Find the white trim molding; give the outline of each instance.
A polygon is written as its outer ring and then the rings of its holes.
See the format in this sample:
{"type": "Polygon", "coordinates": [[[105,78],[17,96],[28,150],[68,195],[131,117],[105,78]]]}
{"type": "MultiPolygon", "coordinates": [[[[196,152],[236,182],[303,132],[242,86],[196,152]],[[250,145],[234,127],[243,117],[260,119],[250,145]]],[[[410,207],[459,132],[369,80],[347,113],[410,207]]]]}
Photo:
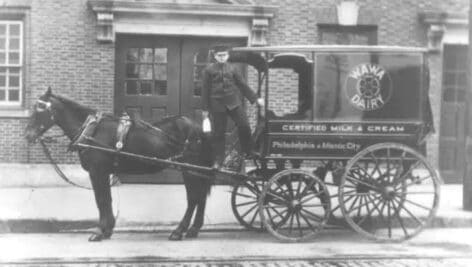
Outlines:
{"type": "Polygon", "coordinates": [[[459,40],[459,42],[464,42],[465,38],[467,38],[468,30],[468,18],[467,13],[451,13],[435,11],[425,11],[418,14],[419,21],[426,26],[428,42],[428,48],[430,52],[435,53],[442,51],[442,46],[444,42],[456,42],[453,40],[459,40]],[[459,32],[456,30],[460,29],[459,32]]]}
{"type": "Polygon", "coordinates": [[[109,0],[88,0],[88,4],[97,17],[97,40],[101,42],[114,42],[116,33],[154,34],[179,35],[223,36],[246,37],[254,41],[254,45],[267,45],[268,26],[278,7],[273,6],[266,6],[246,5],[227,3],[204,4],[184,3],[165,3],[147,0],[143,1],[109,0]]]}

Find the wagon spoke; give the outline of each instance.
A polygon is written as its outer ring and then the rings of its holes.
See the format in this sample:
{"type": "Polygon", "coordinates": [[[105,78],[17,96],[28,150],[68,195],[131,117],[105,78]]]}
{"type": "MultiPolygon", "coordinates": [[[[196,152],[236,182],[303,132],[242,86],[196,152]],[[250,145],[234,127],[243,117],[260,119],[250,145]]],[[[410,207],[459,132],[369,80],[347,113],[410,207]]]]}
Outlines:
{"type": "Polygon", "coordinates": [[[243,219],[245,217],[257,207],[257,205],[254,205],[254,206],[250,208],[243,214],[241,216],[243,219]]]}
{"type": "Polygon", "coordinates": [[[306,213],[312,217],[312,219],[318,222],[319,222],[323,221],[323,217],[320,216],[312,212],[307,210],[308,209],[303,208],[300,210],[306,213]]]}
{"type": "Polygon", "coordinates": [[[403,200],[413,205],[429,211],[431,210],[430,208],[425,206],[412,201],[408,199],[405,199],[403,200]]]}
{"type": "Polygon", "coordinates": [[[313,229],[316,227],[313,227],[313,226],[309,221],[303,214],[301,211],[298,213],[300,216],[312,230],[313,229]]]}
{"type": "Polygon", "coordinates": [[[391,216],[391,212],[390,201],[387,201],[387,210],[388,218],[387,216],[388,221],[387,219],[388,225],[388,235],[390,239],[392,237],[392,233],[391,216]]]}
{"type": "Polygon", "coordinates": [[[358,182],[358,183],[366,186],[376,191],[378,191],[378,188],[368,183],[362,181],[356,178],[352,177],[348,175],[347,177],[346,175],[346,179],[350,179],[349,180],[358,182]]]}
{"type": "Polygon", "coordinates": [[[238,207],[244,206],[252,204],[257,203],[257,201],[249,201],[247,202],[236,204],[237,208],[238,207]]]}
{"type": "MultiPolygon", "coordinates": [[[[407,208],[403,205],[401,205],[401,209],[405,210],[410,216],[412,218],[420,225],[423,225],[423,222],[419,219],[407,208]]],[[[397,201],[400,201],[400,200],[397,199],[397,201]]],[[[398,202],[400,203],[402,202],[398,202]]]]}
{"type": "Polygon", "coordinates": [[[235,195],[241,196],[247,198],[257,199],[256,198],[256,197],[252,195],[248,195],[243,193],[238,192],[234,194],[237,194],[235,195]]]}
{"type": "Polygon", "coordinates": [[[296,217],[296,219],[298,227],[299,233],[300,233],[300,237],[304,236],[303,235],[303,230],[301,226],[300,219],[298,213],[295,213],[296,217]]]}
{"type": "Polygon", "coordinates": [[[321,191],[321,192],[314,194],[311,196],[305,199],[301,198],[300,200],[302,200],[301,203],[302,204],[303,204],[315,198],[320,196],[320,195],[324,193],[324,191],[321,191]]]}
{"type": "Polygon", "coordinates": [[[402,229],[405,235],[405,236],[409,236],[409,235],[405,226],[402,218],[400,214],[400,209],[401,203],[397,203],[400,205],[396,206],[395,207],[396,199],[393,199],[392,204],[392,205],[397,212],[395,212],[396,217],[399,222],[402,229]]]}

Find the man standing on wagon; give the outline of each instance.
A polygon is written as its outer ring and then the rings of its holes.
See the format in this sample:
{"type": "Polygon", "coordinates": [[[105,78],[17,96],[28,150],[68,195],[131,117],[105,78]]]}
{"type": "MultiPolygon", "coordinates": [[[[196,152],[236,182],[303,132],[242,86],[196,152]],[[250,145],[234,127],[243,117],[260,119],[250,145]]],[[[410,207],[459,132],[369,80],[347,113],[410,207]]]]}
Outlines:
{"type": "Polygon", "coordinates": [[[228,115],[234,121],[238,129],[239,140],[245,157],[251,159],[257,157],[258,153],[254,149],[254,141],[252,140],[251,131],[245,109],[242,104],[242,96],[246,97],[252,104],[256,101],[259,106],[265,105],[263,99],[259,98],[244,81],[236,66],[227,62],[229,55],[229,46],[218,45],[213,48],[213,54],[216,62],[208,65],[203,72],[203,79],[201,99],[202,103],[203,119],[210,115],[213,131],[213,150],[215,154],[215,160],[213,168],[220,169],[223,163],[225,154],[225,134],[228,115]]]}

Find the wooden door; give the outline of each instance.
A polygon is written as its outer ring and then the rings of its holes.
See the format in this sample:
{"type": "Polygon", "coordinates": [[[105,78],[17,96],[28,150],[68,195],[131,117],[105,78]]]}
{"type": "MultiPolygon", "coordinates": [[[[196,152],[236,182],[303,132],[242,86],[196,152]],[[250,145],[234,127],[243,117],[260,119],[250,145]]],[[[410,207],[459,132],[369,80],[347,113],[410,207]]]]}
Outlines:
{"type": "MultiPolygon", "coordinates": [[[[235,46],[245,46],[245,39],[234,38],[181,37],[118,35],[116,45],[115,88],[115,114],[120,115],[123,111],[139,116],[145,121],[154,122],[166,116],[177,115],[185,115],[199,122],[201,121],[201,72],[211,59],[209,53],[210,48],[216,44],[225,44],[235,46]]],[[[182,183],[182,178],[178,172],[167,170],[155,175],[121,175],[120,179],[126,183],[182,183]]],[[[232,142],[231,137],[227,139],[227,144],[232,142]]]]}
{"type": "Polygon", "coordinates": [[[443,72],[442,95],[440,130],[439,157],[439,165],[441,174],[446,183],[462,183],[462,179],[465,171],[465,107],[467,84],[467,46],[462,45],[445,45],[443,56],[443,72]]]}
{"type": "Polygon", "coordinates": [[[125,111],[131,114],[138,115],[144,120],[150,122],[154,122],[166,116],[175,115],[179,114],[180,78],[180,40],[175,38],[151,37],[119,36],[117,41],[116,58],[115,110],[115,113],[119,114],[125,111]]]}

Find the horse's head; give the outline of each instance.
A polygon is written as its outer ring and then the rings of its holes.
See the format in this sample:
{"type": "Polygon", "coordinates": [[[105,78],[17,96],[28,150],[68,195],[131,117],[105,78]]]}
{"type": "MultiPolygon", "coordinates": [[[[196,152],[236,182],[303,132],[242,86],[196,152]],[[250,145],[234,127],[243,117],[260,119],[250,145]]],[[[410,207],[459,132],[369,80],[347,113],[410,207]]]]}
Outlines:
{"type": "Polygon", "coordinates": [[[41,136],[52,127],[55,123],[55,115],[57,111],[56,107],[57,103],[54,99],[52,93],[51,88],[48,88],[45,94],[44,94],[38,98],[33,106],[33,110],[28,122],[27,126],[25,130],[25,137],[29,143],[33,143],[41,136]]]}

